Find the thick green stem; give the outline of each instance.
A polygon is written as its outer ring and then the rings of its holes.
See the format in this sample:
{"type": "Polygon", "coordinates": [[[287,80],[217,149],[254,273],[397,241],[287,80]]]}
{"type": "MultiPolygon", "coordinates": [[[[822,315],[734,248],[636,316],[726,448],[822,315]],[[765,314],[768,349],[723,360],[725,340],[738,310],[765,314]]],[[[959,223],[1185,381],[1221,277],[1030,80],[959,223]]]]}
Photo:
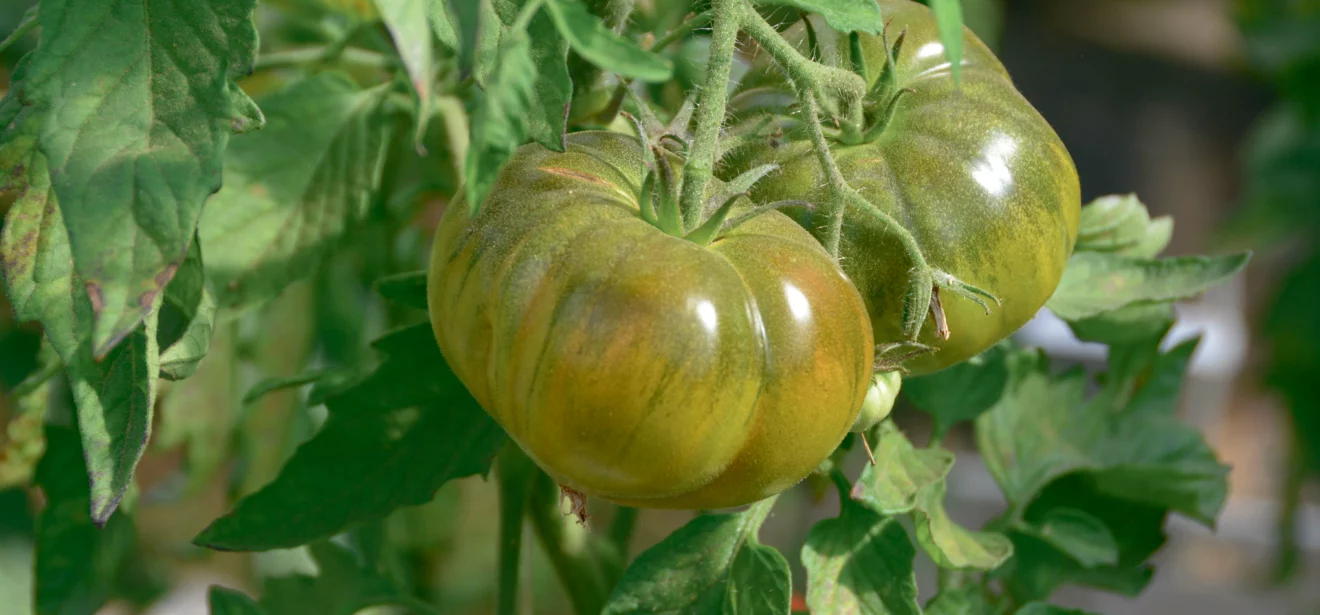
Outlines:
{"type": "Polygon", "coordinates": [[[840,467],[836,465],[831,470],[829,476],[832,482],[835,486],[840,498],[840,505],[842,510],[845,503],[851,499],[852,484],[840,467]]]}
{"type": "Polygon", "coordinates": [[[529,514],[533,528],[556,572],[577,615],[596,615],[601,612],[611,589],[611,584],[599,558],[593,554],[589,535],[572,535],[568,523],[576,523],[566,518],[560,508],[560,494],[558,486],[550,477],[542,472],[537,472],[531,488],[529,514]]]}
{"type": "Polygon", "coordinates": [[[804,92],[812,92],[818,96],[831,94],[843,100],[849,109],[848,116],[854,115],[853,107],[860,111],[860,103],[866,92],[866,82],[859,76],[850,71],[823,65],[804,57],[744,0],[740,6],[744,31],[769,53],[798,89],[804,92]]]}
{"type": "Polygon", "coordinates": [[[826,205],[825,214],[827,222],[826,237],[824,243],[825,247],[831,256],[838,260],[841,237],[843,217],[846,206],[845,195],[849,188],[834,159],[820,124],[819,107],[814,93],[802,91],[807,119],[806,125],[819,161],[828,181],[829,195],[826,205]]]}
{"type": "Polygon", "coordinates": [[[715,159],[728,96],[728,86],[743,0],[714,0],[712,4],[713,24],[708,65],[695,116],[696,127],[693,144],[684,167],[684,177],[680,206],[683,216],[684,230],[694,229],[700,224],[705,202],[705,188],[713,175],[715,159]]]}
{"type": "Polygon", "coordinates": [[[710,23],[713,16],[712,11],[706,11],[693,16],[677,26],[671,31],[652,44],[651,50],[657,52],[662,52],[665,48],[679,40],[691,32],[710,23]]]}
{"type": "Polygon", "coordinates": [[[757,502],[749,507],[744,513],[748,518],[747,522],[749,527],[758,528],[762,525],[772,510],[779,496],[777,494],[773,496],[757,502]]]}
{"type": "Polygon", "coordinates": [[[514,444],[510,441],[500,453],[497,462],[497,478],[499,483],[500,511],[499,541],[499,569],[496,611],[497,615],[516,615],[518,606],[518,588],[520,577],[520,559],[522,548],[523,524],[531,481],[537,470],[528,457],[514,444]]]}
{"type": "Polygon", "coordinates": [[[622,562],[627,560],[632,536],[634,532],[639,511],[632,507],[620,506],[616,508],[615,515],[611,522],[608,533],[609,540],[614,546],[622,562]]]}

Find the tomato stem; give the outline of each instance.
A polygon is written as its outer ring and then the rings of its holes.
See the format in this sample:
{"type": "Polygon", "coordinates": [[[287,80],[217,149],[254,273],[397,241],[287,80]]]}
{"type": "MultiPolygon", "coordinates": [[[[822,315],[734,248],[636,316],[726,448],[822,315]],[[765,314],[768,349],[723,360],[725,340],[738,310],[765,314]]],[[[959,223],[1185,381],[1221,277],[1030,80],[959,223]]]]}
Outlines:
{"type": "Polygon", "coordinates": [[[800,96],[811,93],[816,95],[818,101],[834,98],[842,100],[848,110],[847,117],[855,122],[859,121],[860,104],[866,93],[867,87],[865,80],[851,71],[824,65],[804,57],[794,46],[789,43],[749,5],[744,3],[742,7],[742,20],[744,31],[769,53],[776,62],[788,75],[790,80],[799,91],[800,96]]]}
{"type": "Polygon", "coordinates": [[[559,486],[544,472],[537,471],[529,496],[529,514],[533,528],[560,580],[576,613],[580,615],[594,615],[602,611],[610,590],[610,576],[603,563],[593,551],[590,540],[572,537],[571,532],[580,531],[569,526],[578,522],[565,518],[561,508],[561,495],[559,486]]]}
{"type": "Polygon", "coordinates": [[[496,615],[513,615],[517,612],[518,592],[524,521],[527,505],[529,487],[536,471],[529,458],[513,442],[508,442],[498,455],[496,467],[496,476],[499,486],[500,523],[499,570],[496,615]]]}
{"type": "Polygon", "coordinates": [[[819,107],[815,95],[809,92],[804,92],[803,100],[807,118],[806,126],[817,154],[820,163],[826,174],[829,186],[829,196],[825,213],[828,227],[826,235],[825,248],[837,262],[839,256],[839,246],[841,238],[843,217],[846,204],[845,193],[851,189],[839,170],[820,125],[819,107]]]}
{"type": "Polygon", "coordinates": [[[709,10],[693,15],[689,15],[684,22],[680,24],[667,34],[656,41],[651,45],[650,50],[657,52],[661,52],[667,47],[696,29],[707,25],[713,18],[713,12],[709,10]]]}
{"type": "Polygon", "coordinates": [[[830,470],[830,478],[839,493],[841,509],[846,507],[846,503],[850,500],[853,489],[853,485],[841,468],[836,465],[830,470]]]}
{"type": "Polygon", "coordinates": [[[694,229],[699,225],[705,200],[705,189],[713,175],[716,151],[726,109],[728,86],[740,21],[739,10],[745,0],[712,0],[713,23],[708,64],[695,115],[696,128],[691,149],[685,165],[680,205],[684,230],[694,229]]]}
{"type": "Polygon", "coordinates": [[[639,512],[637,508],[620,505],[616,507],[608,531],[608,539],[615,549],[621,563],[627,561],[629,551],[639,512]]]}

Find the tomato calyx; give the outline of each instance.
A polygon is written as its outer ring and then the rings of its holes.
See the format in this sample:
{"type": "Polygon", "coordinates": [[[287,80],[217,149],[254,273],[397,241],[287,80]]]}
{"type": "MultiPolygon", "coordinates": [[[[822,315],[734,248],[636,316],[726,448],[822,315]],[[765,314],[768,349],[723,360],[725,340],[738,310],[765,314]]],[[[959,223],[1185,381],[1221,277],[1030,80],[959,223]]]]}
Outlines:
{"type": "MultiPolygon", "coordinates": [[[[899,88],[897,62],[907,35],[907,29],[903,29],[891,45],[888,38],[889,22],[886,22],[881,31],[882,42],[886,52],[885,63],[878,78],[868,92],[863,103],[863,110],[866,123],[862,128],[847,126],[832,138],[846,145],[860,145],[874,142],[883,135],[891,123],[901,102],[905,96],[916,93],[913,88],[899,88]]],[[[850,36],[853,68],[863,79],[867,77],[866,68],[860,45],[860,38],[853,32],[850,36]]]]}
{"type": "Polygon", "coordinates": [[[873,364],[873,373],[879,373],[895,371],[905,375],[908,371],[902,364],[912,359],[938,350],[939,348],[911,340],[879,344],[875,348],[875,358],[873,364]]]}
{"type": "Polygon", "coordinates": [[[632,121],[643,146],[644,177],[637,198],[640,218],[668,235],[683,238],[703,246],[708,245],[744,223],[767,212],[787,207],[814,207],[811,203],[799,200],[785,200],[753,207],[730,219],[731,212],[738,201],[746,197],[756,182],[778,169],[778,165],[766,164],[750,169],[724,185],[704,203],[703,211],[714,211],[694,228],[686,227],[683,221],[694,218],[700,221],[700,216],[688,216],[682,209],[680,201],[682,178],[675,170],[669,158],[679,153],[650,141],[675,143],[680,151],[687,153],[689,140],[681,136],[681,126],[686,126],[695,104],[690,96],[668,126],[662,126],[649,111],[643,112],[644,120],[623,112],[632,121]]]}

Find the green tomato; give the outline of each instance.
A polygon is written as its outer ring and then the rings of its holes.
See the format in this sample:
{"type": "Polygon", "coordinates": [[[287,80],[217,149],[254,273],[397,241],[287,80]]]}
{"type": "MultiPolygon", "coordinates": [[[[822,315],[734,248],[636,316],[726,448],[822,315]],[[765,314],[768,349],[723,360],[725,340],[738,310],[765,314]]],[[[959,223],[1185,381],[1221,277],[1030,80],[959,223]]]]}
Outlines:
{"type": "Polygon", "coordinates": [[[873,378],[859,413],[850,431],[854,433],[864,433],[888,417],[892,411],[901,387],[901,374],[897,371],[889,371],[876,374],[873,378]]]}
{"type": "MultiPolygon", "coordinates": [[[[974,302],[948,292],[940,294],[951,337],[939,340],[931,324],[924,325],[920,341],[940,349],[903,364],[915,375],[934,372],[977,355],[1029,321],[1055,290],[1075,243],[1080,215],[1080,189],[1074,163],[1055,132],[1013,85],[1001,62],[969,31],[965,31],[960,86],[955,85],[930,9],[909,0],[879,0],[891,42],[905,30],[892,85],[868,99],[868,126],[885,125],[875,140],[851,145],[836,143],[830,146],[844,178],[867,199],[911,231],[929,265],[995,294],[1003,303],[987,312],[974,302]],[[900,96],[886,125],[882,123],[895,96],[900,96]]],[[[877,342],[900,342],[903,301],[912,263],[900,244],[872,214],[851,205],[846,210],[841,246],[842,265],[866,300],[877,342]]],[[[770,139],[737,152],[719,172],[725,178],[760,164],[775,163],[783,168],[754,186],[752,196],[756,201],[801,200],[821,204],[828,198],[827,180],[809,142],[788,122],[790,139],[770,139]]],[[[778,69],[762,65],[731,104],[745,118],[782,105],[786,95],[778,69]]],[[[822,21],[812,18],[824,56],[843,66],[849,56],[849,38],[832,33],[822,21]]],[[[886,50],[882,37],[862,34],[860,41],[870,84],[875,84],[885,66],[886,50]]],[[[823,239],[827,227],[821,209],[792,208],[784,211],[823,239]]],[[[801,40],[803,28],[800,23],[785,34],[792,40],[801,40]]]]}
{"type": "Polygon", "coordinates": [[[447,207],[436,233],[428,281],[429,314],[441,350],[459,378],[512,439],[557,481],[584,493],[637,507],[720,509],[760,500],[798,483],[835,449],[852,425],[869,387],[874,341],[860,295],[814,237],[776,211],[754,218],[706,246],[664,233],[639,217],[639,196],[643,166],[639,141],[629,135],[595,131],[569,134],[566,153],[555,153],[535,144],[522,147],[505,166],[474,220],[461,200],[447,207]]]}

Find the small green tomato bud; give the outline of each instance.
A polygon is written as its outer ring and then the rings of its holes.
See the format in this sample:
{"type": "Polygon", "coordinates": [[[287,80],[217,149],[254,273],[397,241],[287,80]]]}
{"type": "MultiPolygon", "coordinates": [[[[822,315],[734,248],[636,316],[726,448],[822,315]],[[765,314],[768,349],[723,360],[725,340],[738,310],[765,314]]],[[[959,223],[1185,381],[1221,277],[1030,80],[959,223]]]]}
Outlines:
{"type": "Polygon", "coordinates": [[[880,373],[875,375],[869,388],[860,412],[851,429],[852,433],[863,433],[888,417],[894,405],[901,386],[901,377],[898,371],[891,371],[880,373]]]}

